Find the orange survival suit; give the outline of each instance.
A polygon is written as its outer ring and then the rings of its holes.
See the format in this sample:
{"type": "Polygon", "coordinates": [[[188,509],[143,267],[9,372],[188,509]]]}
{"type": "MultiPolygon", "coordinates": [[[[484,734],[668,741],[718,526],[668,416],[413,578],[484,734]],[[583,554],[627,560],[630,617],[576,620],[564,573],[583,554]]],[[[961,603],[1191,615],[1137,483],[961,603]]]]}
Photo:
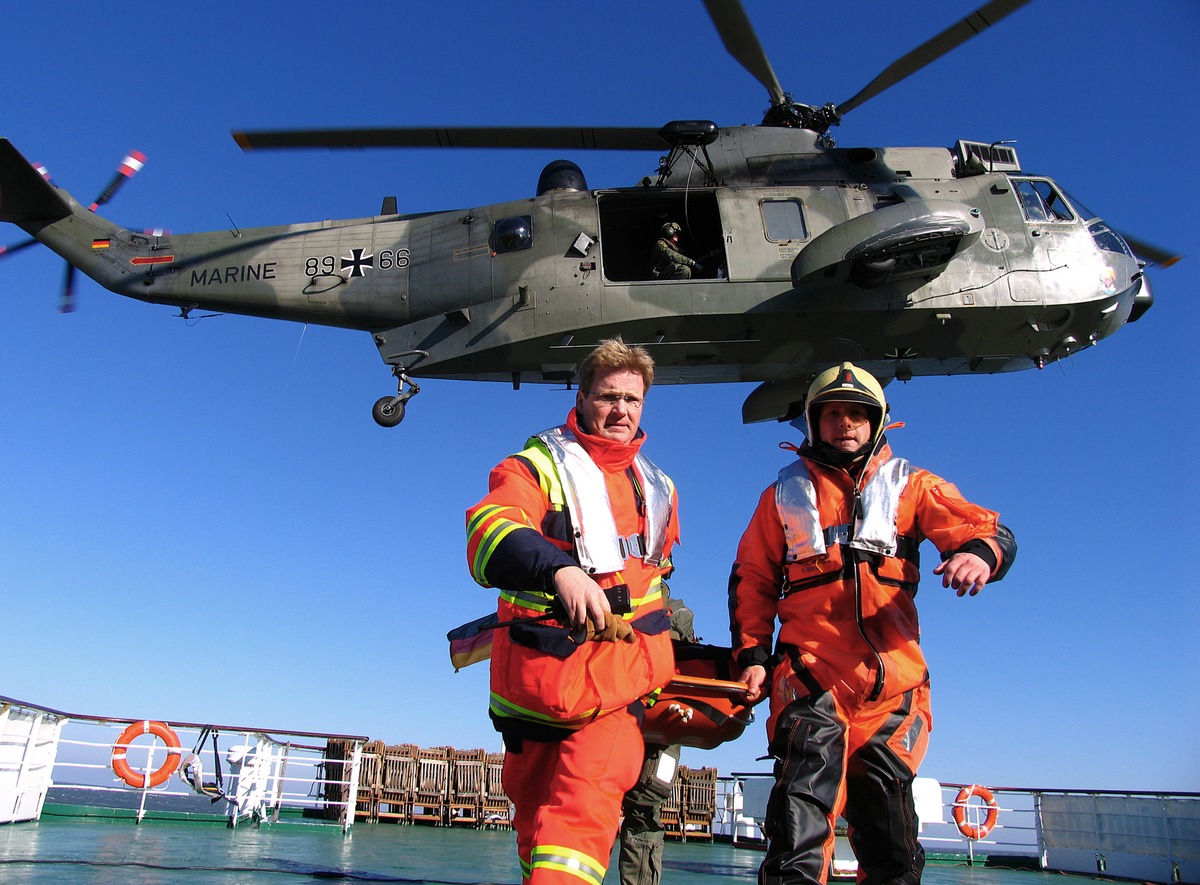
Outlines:
{"type": "Polygon", "coordinates": [[[640,453],[644,432],[625,445],[583,433],[572,410],[565,425],[531,437],[525,450],[504,460],[490,474],[488,496],[467,511],[468,559],[476,582],[499,588],[499,621],[530,620],[495,632],[492,649],[490,716],[506,742],[503,785],[515,808],[514,823],[523,878],[526,882],[601,885],[618,828],[622,797],[638,779],[642,763],[641,698],[664,685],[675,675],[668,617],[663,608],[662,580],[670,571],[670,551],[678,537],[677,500],[672,482],[640,453]],[[555,571],[566,566],[582,566],[606,592],[615,613],[622,609],[635,634],[630,642],[573,642],[570,628],[551,615],[555,571]]]}
{"type": "Polygon", "coordinates": [[[952,484],[895,456],[881,434],[870,456],[851,466],[832,462],[807,441],[762,496],[739,545],[729,588],[733,645],[741,666],[764,665],[769,675],[771,714],[767,728],[777,781],[767,822],[769,850],[760,873],[759,883],[826,883],[837,818],[844,813],[859,865],[859,883],[919,883],[924,856],[918,840],[910,785],[926,749],[931,722],[926,662],[921,651],[915,597],[919,575],[918,545],[927,537],[946,559],[959,552],[976,553],[992,567],[991,582],[1003,576],[1015,555],[1015,540],[993,512],[966,501],[952,484]],[[780,621],[779,641],[773,646],[775,619],[780,621]]]}

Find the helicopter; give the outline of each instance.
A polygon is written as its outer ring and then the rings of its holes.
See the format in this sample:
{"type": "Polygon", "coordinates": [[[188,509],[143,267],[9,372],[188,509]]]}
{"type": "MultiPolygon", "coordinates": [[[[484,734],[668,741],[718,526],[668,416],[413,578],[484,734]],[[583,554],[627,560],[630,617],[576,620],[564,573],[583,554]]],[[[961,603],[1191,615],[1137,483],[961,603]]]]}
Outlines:
{"type": "Polygon", "coordinates": [[[707,11],[730,54],[767,89],[771,104],[759,125],[723,127],[709,120],[675,120],[659,128],[432,128],[234,132],[243,149],[335,147],[522,147],[561,150],[643,150],[660,154],[656,171],[631,186],[590,189],[579,166],[566,158],[547,164],[532,195],[500,204],[404,216],[390,197],[373,217],[181,235],[133,232],[108,221],[44,179],[7,140],[0,140],[0,220],[13,222],[109,290],[143,301],[177,307],[185,318],[196,311],[242,314],[367,331],[397,380],[397,391],[376,401],[371,414],[381,426],[397,426],[423,378],[572,384],[580,360],[600,339],[617,334],[646,347],[656,359],[658,383],[759,382],[742,407],[743,421],[788,420],[797,414],[812,375],[834,362],[850,358],[884,381],[939,374],[986,374],[1041,367],[1087,348],[1143,314],[1154,303],[1145,265],[1171,263],[1175,256],[1122,235],[1044,176],[1025,173],[1011,144],[960,140],[951,148],[838,148],[829,133],[842,116],[1024,5],[1027,0],[993,0],[904,56],[848,101],[815,107],[796,103],[782,89],[738,0],[706,0],[707,11]],[[682,248],[705,259],[687,279],[655,278],[650,248],[667,224],[684,222],[682,248]]]}

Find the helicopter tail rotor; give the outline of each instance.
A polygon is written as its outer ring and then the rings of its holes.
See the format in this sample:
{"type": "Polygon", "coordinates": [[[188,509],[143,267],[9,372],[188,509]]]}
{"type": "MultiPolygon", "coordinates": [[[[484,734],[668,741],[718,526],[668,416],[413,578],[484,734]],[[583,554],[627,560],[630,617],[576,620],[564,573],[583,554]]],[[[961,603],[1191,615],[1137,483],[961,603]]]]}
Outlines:
{"type": "Polygon", "coordinates": [[[132,150],[124,157],[113,178],[102,192],[90,206],[89,210],[94,212],[100,206],[110,201],[120,187],[140,171],[144,166],[146,160],[145,155],[138,151],[132,150]]]}
{"type": "MultiPolygon", "coordinates": [[[[147,157],[138,150],[131,150],[122,160],[113,177],[101,193],[89,206],[89,211],[94,211],[111,200],[122,186],[143,168],[147,157]]],[[[59,313],[72,313],[76,308],[76,302],[74,297],[76,268],[67,262],[58,307],[59,313]]]]}
{"type": "MultiPolygon", "coordinates": [[[[113,177],[100,194],[89,206],[89,211],[94,211],[111,200],[122,186],[143,168],[147,157],[138,150],[131,150],[122,160],[113,177]]],[[[58,312],[69,313],[74,311],[76,305],[74,295],[76,268],[68,262],[65,272],[60,294],[58,312]]],[[[37,238],[29,238],[7,246],[0,246],[0,259],[39,243],[37,238]]],[[[48,170],[40,164],[32,164],[36,170],[47,183],[51,180],[48,170]]],[[[29,188],[22,182],[9,182],[8,186],[15,184],[27,192],[29,188]]],[[[18,221],[14,218],[5,220],[18,221]]],[[[56,210],[60,207],[49,207],[56,210]]]]}

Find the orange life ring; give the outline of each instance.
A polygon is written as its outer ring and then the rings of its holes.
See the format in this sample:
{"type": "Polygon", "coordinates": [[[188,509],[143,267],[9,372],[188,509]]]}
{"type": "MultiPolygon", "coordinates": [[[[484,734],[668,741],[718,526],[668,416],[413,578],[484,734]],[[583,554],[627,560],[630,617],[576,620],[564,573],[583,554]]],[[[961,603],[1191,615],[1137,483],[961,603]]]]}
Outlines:
{"type": "Polygon", "coordinates": [[[164,783],[177,768],[182,754],[180,741],[174,731],[165,723],[158,721],[144,720],[130,724],[122,733],[113,746],[111,764],[115,774],[129,785],[136,788],[156,787],[164,783]],[[165,742],[167,749],[167,758],[161,766],[149,775],[133,771],[127,760],[127,750],[132,741],[144,734],[150,734],[165,742]]]}
{"type": "Polygon", "coordinates": [[[954,820],[961,834],[968,839],[977,840],[985,838],[996,824],[998,817],[998,807],[993,794],[987,787],[978,784],[974,784],[960,790],[956,798],[952,812],[954,820]],[[979,797],[986,805],[988,809],[985,819],[981,825],[973,825],[966,822],[966,811],[968,800],[973,796],[979,797]]]}

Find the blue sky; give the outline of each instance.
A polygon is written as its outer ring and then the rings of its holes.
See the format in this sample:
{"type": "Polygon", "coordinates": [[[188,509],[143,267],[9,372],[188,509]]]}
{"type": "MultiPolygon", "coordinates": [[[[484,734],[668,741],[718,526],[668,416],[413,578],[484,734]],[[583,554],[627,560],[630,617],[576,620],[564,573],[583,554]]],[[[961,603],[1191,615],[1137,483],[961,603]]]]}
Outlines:
{"type": "MultiPolygon", "coordinates": [[[[484,494],[488,469],[534,431],[561,421],[573,398],[560,388],[428,381],[400,427],[386,432],[370,420],[369,404],[395,387],[367,334],[228,316],[187,324],[168,309],[122,299],[81,278],[75,314],[55,313],[62,262],[40,247],[0,261],[0,589],[5,627],[0,649],[0,693],[74,712],[363,734],[388,741],[500,749],[486,719],[486,666],[451,672],[444,632],[490,609],[493,597],[470,581],[463,555],[463,510],[484,494]]],[[[1002,786],[1200,790],[1196,548],[1195,430],[1197,298],[1188,284],[1200,251],[1195,225],[1199,8],[1192,0],[1036,0],[995,28],[851,114],[835,133],[841,145],[937,145],[1013,138],[1026,170],[1048,174],[1118,227],[1187,255],[1176,267],[1152,272],[1157,304],[1141,321],[1065,363],[1005,376],[921,379],[889,387],[898,452],[956,482],[969,497],[999,510],[1021,545],[1011,576],[974,599],[958,599],[927,573],[919,598],[933,678],[935,728],[923,775],[1002,786]]],[[[671,119],[704,118],[726,125],[758,121],[767,95],[724,51],[698,0],[647,10],[644,4],[348,3],[344,4],[168,4],[97,18],[93,4],[61,3],[8,22],[0,69],[0,132],[81,199],[93,198],[131,147],[147,154],[147,167],[104,212],[120,224],[185,232],[371,215],[393,193],[403,213],[459,208],[530,196],[548,155],[538,151],[240,153],[230,129],[376,125],[659,125],[671,119]]],[[[776,443],[800,438],[786,424],[741,425],[740,404],[753,385],[655,387],[646,410],[649,452],[680,486],[683,532],[674,590],[691,604],[704,639],[726,644],[725,583],[737,541],[759,493],[786,460],[776,443]]],[[[845,101],[892,60],[973,9],[959,0],[857,3],[852,17],[837,4],[745,2],[783,86],[805,102],[845,101]]],[[[593,186],[627,186],[655,169],[655,154],[574,155],[593,186]]],[[[762,721],[738,741],[711,752],[686,751],[685,765],[766,771],[762,721]]]]}

